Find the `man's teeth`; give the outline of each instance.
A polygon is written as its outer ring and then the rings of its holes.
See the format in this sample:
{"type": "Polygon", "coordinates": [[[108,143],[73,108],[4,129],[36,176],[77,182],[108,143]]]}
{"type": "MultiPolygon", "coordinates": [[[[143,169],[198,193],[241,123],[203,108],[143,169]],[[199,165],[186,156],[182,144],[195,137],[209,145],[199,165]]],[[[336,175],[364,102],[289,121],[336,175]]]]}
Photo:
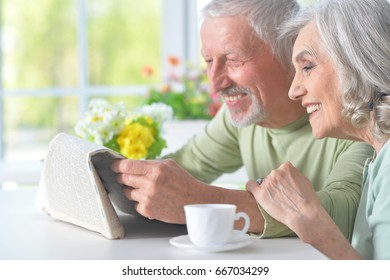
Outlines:
{"type": "Polygon", "coordinates": [[[307,113],[310,114],[314,112],[315,111],[319,110],[322,106],[321,104],[317,104],[315,105],[311,105],[307,107],[307,113]]]}
{"type": "Polygon", "coordinates": [[[236,101],[240,99],[246,95],[231,95],[229,96],[224,96],[224,99],[227,101],[236,101]]]}

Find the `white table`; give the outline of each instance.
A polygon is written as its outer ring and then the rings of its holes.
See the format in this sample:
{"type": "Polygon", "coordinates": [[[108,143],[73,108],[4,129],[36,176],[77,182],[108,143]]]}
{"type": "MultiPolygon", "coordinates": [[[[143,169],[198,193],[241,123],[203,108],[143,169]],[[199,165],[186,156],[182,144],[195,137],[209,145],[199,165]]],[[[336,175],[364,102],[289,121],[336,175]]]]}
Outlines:
{"type": "Polygon", "coordinates": [[[182,225],[173,225],[130,216],[119,216],[126,230],[126,237],[121,240],[109,240],[98,234],[73,225],[56,220],[46,215],[35,207],[35,200],[36,188],[20,188],[13,191],[0,191],[0,260],[114,260],[211,260],[260,259],[275,260],[280,259],[284,260],[297,259],[301,260],[314,259],[326,259],[326,257],[309,245],[296,238],[261,239],[255,239],[253,243],[246,247],[232,251],[212,253],[197,252],[173,247],[169,242],[170,238],[186,234],[186,227],[182,225]]]}

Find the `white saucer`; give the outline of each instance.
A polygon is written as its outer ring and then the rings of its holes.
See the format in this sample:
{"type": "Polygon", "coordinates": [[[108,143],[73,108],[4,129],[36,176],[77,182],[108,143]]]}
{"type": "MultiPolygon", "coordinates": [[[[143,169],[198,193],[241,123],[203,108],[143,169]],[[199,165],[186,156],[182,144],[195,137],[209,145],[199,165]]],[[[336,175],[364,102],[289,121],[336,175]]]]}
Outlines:
{"type": "Polygon", "coordinates": [[[188,249],[205,252],[217,252],[228,251],[238,249],[247,246],[252,243],[252,239],[248,235],[244,235],[238,231],[234,231],[234,233],[231,241],[223,245],[214,246],[208,247],[199,247],[193,244],[190,239],[188,235],[184,235],[175,237],[170,239],[170,244],[176,247],[181,248],[188,249]]]}

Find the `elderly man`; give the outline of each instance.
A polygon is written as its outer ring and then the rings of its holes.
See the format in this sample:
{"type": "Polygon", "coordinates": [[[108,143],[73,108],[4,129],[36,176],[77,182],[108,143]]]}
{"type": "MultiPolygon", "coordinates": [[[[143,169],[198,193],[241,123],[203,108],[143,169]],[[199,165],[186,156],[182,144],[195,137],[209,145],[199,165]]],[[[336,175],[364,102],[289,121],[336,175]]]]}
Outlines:
{"type": "Polygon", "coordinates": [[[203,132],[195,137],[168,159],[153,161],[122,160],[113,162],[112,168],[118,175],[118,181],[124,185],[124,192],[128,199],[136,201],[136,210],[145,217],[172,223],[185,224],[183,205],[197,203],[228,203],[237,205],[239,211],[244,211],[252,218],[249,231],[263,237],[275,237],[288,235],[292,233],[289,229],[272,218],[258,206],[253,196],[248,191],[226,189],[208,185],[223,173],[232,172],[244,165],[249,179],[262,178],[287,161],[292,162],[312,183],[322,204],[346,237],[350,239],[361,191],[362,168],[366,158],[372,154],[372,150],[366,144],[343,140],[329,139],[315,140],[312,135],[307,113],[300,103],[289,99],[288,93],[294,73],[290,64],[291,56],[291,47],[277,36],[277,29],[300,8],[294,0],[214,0],[202,10],[203,20],[201,29],[202,55],[207,65],[207,71],[212,92],[218,93],[224,98],[225,104],[214,119],[210,122],[203,132]]]}

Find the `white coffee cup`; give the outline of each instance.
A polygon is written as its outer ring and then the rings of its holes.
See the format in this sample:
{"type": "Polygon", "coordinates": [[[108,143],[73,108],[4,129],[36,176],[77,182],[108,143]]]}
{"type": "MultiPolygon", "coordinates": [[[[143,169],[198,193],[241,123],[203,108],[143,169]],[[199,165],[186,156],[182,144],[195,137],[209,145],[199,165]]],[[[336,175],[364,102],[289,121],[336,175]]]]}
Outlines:
{"type": "Polygon", "coordinates": [[[250,223],[249,216],[243,212],[236,213],[237,205],[227,204],[193,204],[184,206],[188,233],[190,239],[193,244],[200,247],[220,246],[226,244],[232,239],[233,235],[240,234],[244,235],[248,231],[250,223]],[[244,227],[238,231],[234,231],[234,222],[242,217],[245,221],[244,227]]]}

